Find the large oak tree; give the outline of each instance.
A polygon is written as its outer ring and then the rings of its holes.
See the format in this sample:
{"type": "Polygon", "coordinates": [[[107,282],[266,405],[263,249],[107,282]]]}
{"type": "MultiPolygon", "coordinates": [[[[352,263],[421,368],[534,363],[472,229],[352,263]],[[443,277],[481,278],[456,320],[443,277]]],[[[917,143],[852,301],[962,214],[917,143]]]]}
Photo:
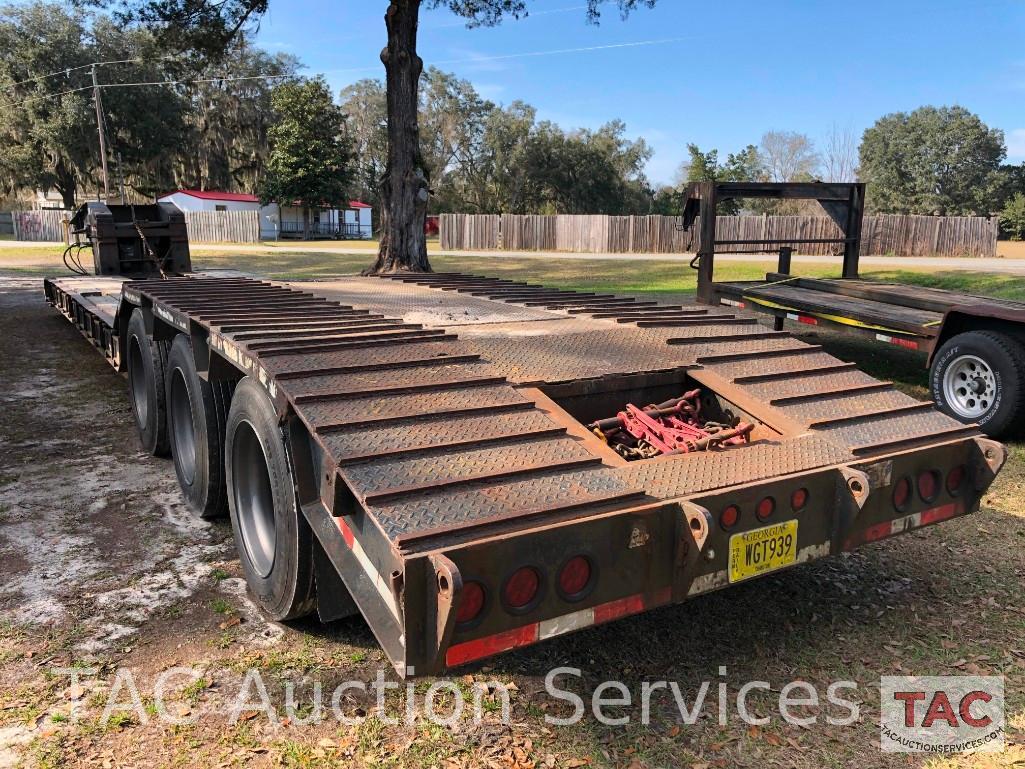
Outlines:
{"type": "MultiPolygon", "coordinates": [[[[387,42],[380,55],[385,69],[388,124],[388,155],[386,169],[380,181],[381,214],[381,239],[378,257],[370,272],[429,271],[424,228],[431,181],[421,149],[418,116],[418,86],[424,63],[416,51],[420,8],[445,8],[466,20],[469,27],[498,25],[506,16],[518,19],[528,15],[528,0],[390,0],[384,14],[387,42]]],[[[177,50],[196,49],[214,56],[266,11],[269,0],[79,0],[83,2],[115,5],[124,13],[149,25],[177,50]]],[[[654,7],[656,0],[614,0],[623,16],[638,7],[654,7]]],[[[586,0],[587,20],[595,24],[608,0],[586,0]]]]}

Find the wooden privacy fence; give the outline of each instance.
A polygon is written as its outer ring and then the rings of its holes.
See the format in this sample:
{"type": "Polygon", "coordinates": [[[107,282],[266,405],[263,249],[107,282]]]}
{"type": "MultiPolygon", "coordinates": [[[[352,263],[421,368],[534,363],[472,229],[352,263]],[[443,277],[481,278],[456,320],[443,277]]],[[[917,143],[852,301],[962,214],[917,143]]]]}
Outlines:
{"type": "Polygon", "coordinates": [[[190,242],[226,242],[241,243],[260,242],[260,211],[207,211],[205,212],[185,212],[185,216],[190,242]]]}
{"type": "MultiPolygon", "coordinates": [[[[212,212],[185,212],[190,242],[230,242],[241,243],[260,242],[260,213],[256,211],[216,211],[212,212]]],[[[10,214],[14,239],[28,241],[66,242],[65,219],[70,219],[71,213],[58,210],[33,210],[29,211],[15,211],[10,214]]]]}
{"type": "Polygon", "coordinates": [[[65,221],[70,218],[70,213],[62,210],[46,210],[12,211],[11,216],[13,236],[15,240],[49,242],[66,242],[66,228],[65,221]]]}
{"type": "MultiPolygon", "coordinates": [[[[441,214],[440,219],[441,248],[448,250],[495,249],[539,251],[571,251],[593,253],[683,253],[696,251],[699,247],[697,227],[683,232],[678,218],[661,216],[551,215],[491,215],[441,214]]],[[[904,256],[934,255],[953,256],[995,256],[998,231],[997,219],[982,217],[945,217],[902,215],[876,215],[864,217],[862,253],[904,256]]],[[[830,218],[822,216],[766,216],[718,216],[716,235],[718,240],[781,240],[776,248],[787,240],[840,238],[839,229],[830,218]]],[[[842,250],[838,244],[794,244],[794,252],[815,255],[839,254],[842,250]]],[[[743,251],[751,246],[720,246],[718,252],[743,251]]]]}

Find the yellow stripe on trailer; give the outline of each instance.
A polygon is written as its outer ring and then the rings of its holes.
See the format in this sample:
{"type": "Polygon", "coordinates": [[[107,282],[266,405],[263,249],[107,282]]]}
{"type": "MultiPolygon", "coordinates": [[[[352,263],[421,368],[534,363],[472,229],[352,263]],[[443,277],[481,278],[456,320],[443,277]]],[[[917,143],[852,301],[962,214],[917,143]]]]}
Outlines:
{"type": "Polygon", "coordinates": [[[908,335],[909,332],[867,323],[843,316],[801,310],[774,302],[770,300],[758,298],[748,295],[743,295],[744,300],[771,308],[798,314],[802,314],[826,320],[843,325],[894,334],[901,334],[908,335]]]}

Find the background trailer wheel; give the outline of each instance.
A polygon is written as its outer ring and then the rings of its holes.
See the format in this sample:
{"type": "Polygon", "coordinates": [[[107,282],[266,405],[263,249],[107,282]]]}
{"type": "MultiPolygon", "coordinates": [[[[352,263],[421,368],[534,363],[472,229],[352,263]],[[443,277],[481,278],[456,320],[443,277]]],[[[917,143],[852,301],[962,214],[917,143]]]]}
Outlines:
{"type": "Polygon", "coordinates": [[[947,414],[963,422],[976,423],[990,436],[998,437],[1018,430],[1025,418],[1025,347],[1012,337],[996,331],[972,331],[956,335],[943,344],[935,354],[930,373],[930,386],[936,405],[947,414]]]}
{"type": "Polygon", "coordinates": [[[287,620],[307,615],[315,609],[312,531],[299,510],[293,477],[273,404],[260,385],[247,377],[241,380],[236,388],[226,428],[226,466],[231,520],[236,546],[248,585],[262,610],[276,621],[287,620]]]}
{"type": "Polygon", "coordinates": [[[173,341],[168,359],[165,385],[169,442],[179,483],[189,506],[204,519],[224,516],[227,511],[227,498],[224,471],[224,446],[225,424],[232,395],[233,383],[225,380],[203,381],[197,374],[191,344],[187,336],[180,334],[173,341]]]}
{"type": "Polygon", "coordinates": [[[147,331],[145,317],[141,309],[135,309],[131,315],[127,330],[127,369],[130,399],[140,439],[144,450],[155,456],[167,456],[169,451],[165,405],[165,372],[170,346],[168,342],[153,340],[147,331]]]}

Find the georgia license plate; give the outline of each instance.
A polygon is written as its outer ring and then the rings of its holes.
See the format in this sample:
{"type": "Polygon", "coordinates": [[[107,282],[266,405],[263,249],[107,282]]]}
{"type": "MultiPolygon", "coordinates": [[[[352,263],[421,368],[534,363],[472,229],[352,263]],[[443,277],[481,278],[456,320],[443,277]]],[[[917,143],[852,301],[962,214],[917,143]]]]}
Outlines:
{"type": "Polygon", "coordinates": [[[735,582],[763,574],[795,563],[797,554],[797,536],[798,522],[796,519],[765,527],[732,535],[729,541],[729,582],[735,582]]]}

